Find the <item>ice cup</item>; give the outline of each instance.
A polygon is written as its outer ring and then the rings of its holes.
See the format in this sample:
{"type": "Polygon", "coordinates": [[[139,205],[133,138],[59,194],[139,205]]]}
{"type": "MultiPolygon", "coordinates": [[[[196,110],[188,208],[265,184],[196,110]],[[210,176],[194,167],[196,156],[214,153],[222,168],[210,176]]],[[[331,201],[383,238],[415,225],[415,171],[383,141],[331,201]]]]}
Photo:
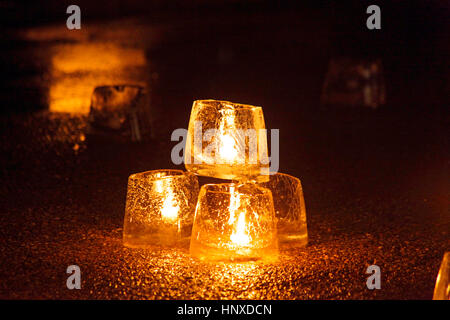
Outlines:
{"type": "Polygon", "coordinates": [[[191,233],[192,224],[199,190],[197,178],[194,174],[178,170],[154,170],[133,174],[129,176],[123,232],[123,244],[128,247],[145,247],[153,245],[165,245],[188,244],[191,233]]]}
{"type": "Polygon", "coordinates": [[[188,130],[185,157],[185,166],[187,170],[200,175],[230,180],[247,181],[264,179],[269,170],[267,147],[267,136],[262,108],[255,106],[216,100],[198,100],[193,103],[188,130]]]}
{"type": "Polygon", "coordinates": [[[190,245],[190,254],[202,260],[219,261],[244,261],[259,260],[272,261],[277,259],[278,251],[276,220],[274,212],[272,195],[270,190],[258,186],[252,183],[241,184],[233,183],[225,183],[221,184],[209,184],[203,185],[200,191],[194,221],[190,245]]]}

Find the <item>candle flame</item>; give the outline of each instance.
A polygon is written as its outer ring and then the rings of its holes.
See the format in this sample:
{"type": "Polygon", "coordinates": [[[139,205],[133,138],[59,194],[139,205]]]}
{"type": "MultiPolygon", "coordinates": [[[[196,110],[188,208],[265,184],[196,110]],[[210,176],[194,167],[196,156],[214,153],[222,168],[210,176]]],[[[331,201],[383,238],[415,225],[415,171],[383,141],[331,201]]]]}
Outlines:
{"type": "Polygon", "coordinates": [[[178,218],[178,213],[180,209],[176,202],[174,198],[173,191],[172,193],[171,189],[168,195],[165,199],[162,206],[161,213],[162,217],[163,217],[170,221],[174,221],[178,218]]]}
{"type": "MultiPolygon", "coordinates": [[[[249,245],[250,239],[246,231],[245,211],[240,211],[237,221],[235,229],[231,235],[230,240],[235,244],[241,246],[249,245]]],[[[228,223],[232,226],[235,222],[236,218],[236,213],[240,205],[240,198],[239,193],[235,193],[235,187],[230,187],[230,191],[231,195],[229,208],[230,216],[228,223]]]]}
{"type": "MultiPolygon", "coordinates": [[[[147,67],[147,63],[144,50],[140,49],[123,48],[111,43],[77,43],[71,44],[63,44],[55,46],[49,73],[50,83],[48,98],[49,102],[49,110],[55,112],[67,112],[75,114],[88,114],[90,109],[91,99],[92,93],[94,88],[101,85],[114,85],[123,82],[125,83],[130,81],[127,72],[128,68],[139,68],[143,70],[147,67]],[[74,81],[75,76],[79,81],[74,81]]],[[[138,81],[138,84],[145,85],[145,81],[138,81]]],[[[30,38],[41,37],[38,35],[31,35],[30,38]]]]}
{"type": "Polygon", "coordinates": [[[228,224],[232,225],[234,223],[235,219],[235,213],[240,205],[240,199],[239,194],[235,192],[235,188],[236,187],[232,186],[230,188],[230,195],[231,193],[230,199],[230,203],[229,208],[230,216],[228,222],[228,224]]]}
{"type": "Polygon", "coordinates": [[[234,231],[230,237],[231,241],[236,244],[242,246],[248,245],[250,241],[250,239],[246,231],[245,212],[241,212],[238,219],[235,231],[234,231]]]}

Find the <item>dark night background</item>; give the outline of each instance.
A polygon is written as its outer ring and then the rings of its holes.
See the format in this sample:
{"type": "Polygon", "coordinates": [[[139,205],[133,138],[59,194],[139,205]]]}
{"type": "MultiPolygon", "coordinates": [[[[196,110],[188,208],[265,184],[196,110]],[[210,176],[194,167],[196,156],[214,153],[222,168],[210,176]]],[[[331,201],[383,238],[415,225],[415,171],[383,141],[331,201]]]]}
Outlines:
{"type": "Polygon", "coordinates": [[[1,40],[0,178],[0,299],[102,298],[207,299],[431,299],[443,252],[450,250],[449,171],[449,43],[450,5],[445,1],[286,1],[281,4],[275,1],[82,1],[75,2],[81,7],[81,30],[70,31],[65,28],[67,1],[24,2],[0,1],[1,40]],[[301,178],[307,209],[309,244],[304,249],[282,248],[280,262],[274,265],[204,265],[190,258],[187,251],[157,248],[153,251],[124,249],[121,240],[127,178],[131,173],[162,168],[177,168],[170,160],[172,130],[187,127],[193,99],[221,99],[263,106],[266,128],[280,128],[280,171],[301,178]],[[138,143],[91,141],[85,138],[87,95],[95,86],[120,82],[146,84],[150,89],[155,135],[154,140],[138,143]],[[386,88],[386,104],[374,110],[363,107],[320,106],[320,97],[330,58],[382,59],[386,88]],[[77,263],[82,269],[83,290],[67,290],[65,267],[77,263]],[[375,263],[382,269],[382,290],[369,291],[365,286],[366,268],[375,263]],[[366,29],[366,8],[373,3],[381,7],[381,30],[366,29]]]}

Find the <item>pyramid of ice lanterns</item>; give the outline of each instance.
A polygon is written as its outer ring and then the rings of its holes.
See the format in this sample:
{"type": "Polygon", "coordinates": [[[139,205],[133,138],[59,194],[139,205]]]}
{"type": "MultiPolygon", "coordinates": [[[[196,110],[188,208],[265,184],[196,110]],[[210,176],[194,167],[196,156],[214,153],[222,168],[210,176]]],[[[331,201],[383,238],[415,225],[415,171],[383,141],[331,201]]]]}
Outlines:
{"type": "Polygon", "coordinates": [[[185,152],[185,166],[188,171],[172,170],[156,170],[136,174],[129,176],[123,238],[125,246],[138,247],[175,244],[190,238],[190,254],[201,259],[231,261],[264,259],[271,260],[278,256],[278,241],[304,246],[307,242],[306,214],[301,183],[299,179],[283,173],[269,173],[269,163],[265,125],[262,108],[255,106],[216,100],[199,100],[194,102],[189,123],[185,152]],[[200,192],[196,175],[225,179],[223,183],[202,185],[200,192]]]}

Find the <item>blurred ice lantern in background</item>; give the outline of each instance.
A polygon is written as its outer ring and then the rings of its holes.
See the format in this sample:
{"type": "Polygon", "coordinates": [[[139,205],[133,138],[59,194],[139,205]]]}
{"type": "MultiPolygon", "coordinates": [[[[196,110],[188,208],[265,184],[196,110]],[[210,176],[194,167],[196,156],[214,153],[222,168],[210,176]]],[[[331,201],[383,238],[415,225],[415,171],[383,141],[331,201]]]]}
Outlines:
{"type": "Polygon", "coordinates": [[[137,85],[146,86],[146,81],[145,70],[147,65],[143,49],[121,47],[113,43],[78,43],[70,44],[56,45],[53,49],[53,54],[51,62],[50,77],[51,81],[49,91],[49,111],[88,114],[90,105],[92,92],[97,86],[115,85],[119,83],[131,83],[137,85]]]}
{"type": "Polygon", "coordinates": [[[95,88],[92,97],[89,115],[89,134],[98,134],[115,132],[125,136],[131,136],[131,140],[136,141],[140,141],[143,136],[149,136],[151,131],[149,103],[149,97],[144,87],[133,85],[119,85],[115,86],[102,86],[95,88]]]}
{"type": "Polygon", "coordinates": [[[321,99],[321,105],[366,106],[374,109],[385,104],[385,85],[381,60],[342,58],[337,58],[330,61],[323,87],[321,99]]]}
{"type": "Polygon", "coordinates": [[[19,37],[32,45],[32,49],[23,58],[17,59],[19,63],[23,59],[25,64],[34,66],[39,76],[34,82],[38,83],[42,88],[50,111],[82,115],[87,115],[89,112],[91,96],[94,89],[99,86],[117,85],[122,83],[137,85],[150,88],[150,73],[145,52],[150,43],[154,44],[157,40],[159,33],[156,29],[135,19],[90,23],[85,23],[81,29],[73,32],[67,30],[66,25],[60,23],[21,29],[18,33],[19,37]]]}

